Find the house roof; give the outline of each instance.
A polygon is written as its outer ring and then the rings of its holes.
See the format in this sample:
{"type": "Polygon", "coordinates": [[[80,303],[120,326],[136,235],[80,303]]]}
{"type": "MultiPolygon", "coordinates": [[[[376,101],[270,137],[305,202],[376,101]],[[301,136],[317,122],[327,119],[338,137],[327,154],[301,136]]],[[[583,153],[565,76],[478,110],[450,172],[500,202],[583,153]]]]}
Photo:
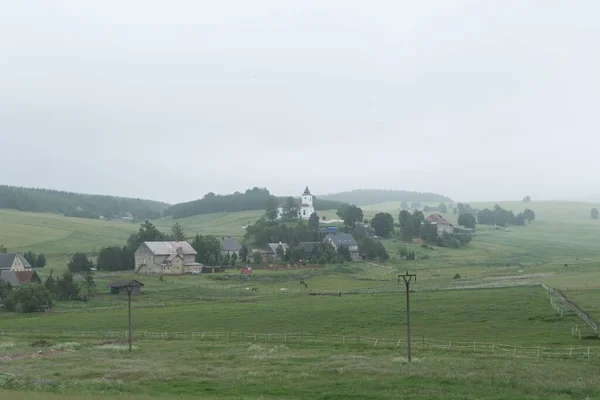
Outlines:
{"type": "Polygon", "coordinates": [[[117,281],[113,281],[109,286],[111,288],[120,288],[125,287],[131,283],[134,286],[144,286],[142,283],[136,280],[115,280],[117,281]]]}
{"type": "Polygon", "coordinates": [[[311,195],[310,191],[309,190],[308,186],[307,185],[303,194],[304,195],[311,195]]]}
{"type": "Polygon", "coordinates": [[[276,254],[278,246],[279,247],[281,245],[285,253],[289,247],[287,243],[268,243],[268,246],[270,250],[273,254],[276,254]]]}
{"type": "Polygon", "coordinates": [[[453,225],[440,215],[436,213],[430,215],[425,219],[432,224],[436,224],[453,225]]]}
{"type": "Polygon", "coordinates": [[[236,239],[228,237],[224,237],[220,239],[219,240],[221,245],[221,249],[224,251],[240,251],[242,247],[236,239]]]}
{"type": "Polygon", "coordinates": [[[0,279],[5,281],[9,283],[14,287],[16,287],[30,282],[35,281],[39,282],[40,280],[36,272],[31,270],[29,271],[11,271],[6,269],[0,272],[0,279]]]}
{"type": "Polygon", "coordinates": [[[345,233],[341,233],[337,234],[329,234],[327,237],[331,239],[332,243],[337,247],[340,246],[355,246],[358,244],[357,243],[351,234],[345,233]]]}
{"type": "Polygon", "coordinates": [[[0,253],[0,269],[10,269],[12,266],[14,262],[15,257],[19,257],[25,268],[32,268],[28,261],[20,254],[18,253],[0,253]]]}
{"type": "Polygon", "coordinates": [[[177,249],[180,248],[182,249],[182,253],[186,255],[196,255],[197,253],[193,248],[188,242],[184,241],[162,242],[155,241],[151,242],[143,242],[154,255],[168,255],[177,254],[177,249]]]}
{"type": "Polygon", "coordinates": [[[320,243],[321,242],[300,242],[298,245],[298,247],[305,251],[307,253],[309,253],[313,251],[320,243]]]}

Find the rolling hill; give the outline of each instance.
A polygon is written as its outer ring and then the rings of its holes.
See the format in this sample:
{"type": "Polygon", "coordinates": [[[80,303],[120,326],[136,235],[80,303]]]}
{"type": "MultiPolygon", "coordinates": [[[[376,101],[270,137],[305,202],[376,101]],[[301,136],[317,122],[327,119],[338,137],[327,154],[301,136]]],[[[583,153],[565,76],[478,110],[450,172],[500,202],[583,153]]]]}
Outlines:
{"type": "Polygon", "coordinates": [[[363,189],[355,190],[325,195],[320,196],[320,199],[338,201],[351,204],[360,205],[358,206],[388,202],[427,202],[434,203],[449,202],[453,201],[449,197],[439,194],[434,193],[397,190],[363,189]]]}

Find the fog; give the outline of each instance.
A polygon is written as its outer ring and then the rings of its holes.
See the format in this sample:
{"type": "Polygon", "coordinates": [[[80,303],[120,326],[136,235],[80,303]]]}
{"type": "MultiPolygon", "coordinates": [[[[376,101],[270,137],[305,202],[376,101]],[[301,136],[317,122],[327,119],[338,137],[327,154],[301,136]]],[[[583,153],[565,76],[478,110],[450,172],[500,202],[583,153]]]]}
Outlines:
{"type": "Polygon", "coordinates": [[[31,1],[3,1],[0,12],[0,183],[146,198],[174,202],[196,199],[209,191],[224,193],[255,186],[266,187],[276,194],[300,194],[306,185],[316,194],[363,188],[401,189],[439,192],[462,201],[519,199],[528,194],[534,199],[600,199],[597,108],[600,103],[600,47],[599,2],[590,1],[340,1],[285,2],[272,0],[234,1],[31,1]]]}

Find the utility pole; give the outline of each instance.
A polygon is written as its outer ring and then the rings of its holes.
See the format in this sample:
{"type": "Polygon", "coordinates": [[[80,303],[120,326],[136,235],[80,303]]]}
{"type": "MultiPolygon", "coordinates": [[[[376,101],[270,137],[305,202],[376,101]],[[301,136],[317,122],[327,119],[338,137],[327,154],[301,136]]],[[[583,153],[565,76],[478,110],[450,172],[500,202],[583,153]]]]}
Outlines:
{"type": "Polygon", "coordinates": [[[130,282],[126,287],[128,295],[128,338],[129,352],[132,352],[132,328],[131,307],[131,296],[133,288],[133,284],[130,282]]]}
{"type": "Polygon", "coordinates": [[[411,359],[411,336],[410,313],[410,284],[414,276],[416,283],[416,278],[417,278],[416,274],[409,274],[407,270],[406,273],[402,275],[398,275],[398,283],[400,283],[400,277],[402,277],[404,281],[406,288],[406,299],[407,321],[407,358],[410,363],[411,359]]]}

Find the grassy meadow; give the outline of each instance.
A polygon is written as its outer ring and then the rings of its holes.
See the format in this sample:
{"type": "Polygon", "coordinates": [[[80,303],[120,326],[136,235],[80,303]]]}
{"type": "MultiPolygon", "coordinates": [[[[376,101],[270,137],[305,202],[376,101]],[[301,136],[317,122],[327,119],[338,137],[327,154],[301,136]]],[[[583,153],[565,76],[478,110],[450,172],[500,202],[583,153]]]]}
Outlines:
{"type": "MultiPolygon", "coordinates": [[[[600,318],[600,261],[596,248],[600,222],[588,218],[592,204],[551,202],[499,203],[517,213],[527,207],[535,210],[537,219],[526,227],[512,227],[507,231],[478,225],[477,236],[465,249],[428,248],[394,239],[383,242],[392,258],[383,265],[360,263],[332,265],[312,270],[257,271],[250,277],[232,273],[177,277],[134,277],[144,283],[143,295],[133,297],[134,352],[129,354],[123,341],[127,327],[127,297],[108,294],[107,285],[114,279],[132,277],[124,274],[96,274],[97,287],[88,302],[58,302],[50,313],[24,315],[0,312],[0,399],[143,400],[152,398],[265,399],[512,398],[577,399],[600,398],[600,340],[587,329],[581,339],[571,334],[573,328],[584,324],[572,313],[556,314],[541,283],[561,289],[595,318],[600,318]],[[406,363],[406,313],[404,284],[398,282],[397,274],[408,270],[418,275],[410,289],[414,363],[406,363]],[[398,253],[403,246],[417,252],[417,261],[400,260],[398,253]],[[305,280],[308,290],[298,283],[305,280]]],[[[42,252],[48,256],[50,268],[63,269],[70,254],[123,242],[139,226],[130,222],[91,220],[0,210],[0,242],[12,250],[42,252]]],[[[243,227],[260,216],[261,211],[224,214],[208,214],[179,220],[188,235],[202,234],[242,237],[243,227]]],[[[396,212],[397,203],[364,207],[367,219],[379,210],[396,212]]],[[[173,219],[161,219],[155,225],[166,231],[173,225],[173,219]]],[[[472,204],[482,209],[493,204],[472,204]]]]}

